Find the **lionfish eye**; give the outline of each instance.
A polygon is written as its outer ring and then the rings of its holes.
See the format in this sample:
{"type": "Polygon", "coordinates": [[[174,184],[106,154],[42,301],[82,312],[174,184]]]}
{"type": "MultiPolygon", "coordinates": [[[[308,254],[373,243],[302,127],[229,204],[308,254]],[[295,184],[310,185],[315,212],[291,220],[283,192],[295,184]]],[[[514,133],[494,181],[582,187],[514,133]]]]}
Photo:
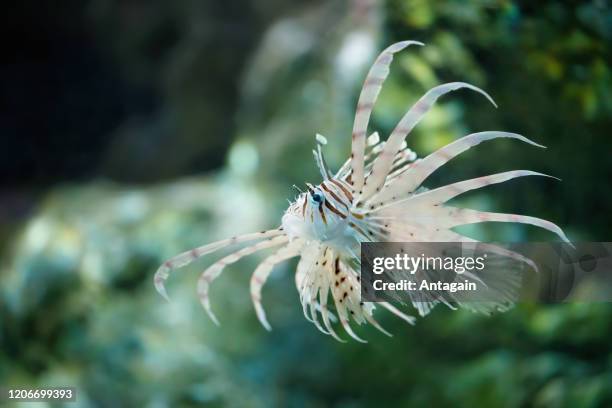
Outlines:
{"type": "Polygon", "coordinates": [[[316,193],[314,193],[313,195],[312,193],[312,198],[315,202],[319,203],[322,202],[323,198],[320,194],[316,193]]]}

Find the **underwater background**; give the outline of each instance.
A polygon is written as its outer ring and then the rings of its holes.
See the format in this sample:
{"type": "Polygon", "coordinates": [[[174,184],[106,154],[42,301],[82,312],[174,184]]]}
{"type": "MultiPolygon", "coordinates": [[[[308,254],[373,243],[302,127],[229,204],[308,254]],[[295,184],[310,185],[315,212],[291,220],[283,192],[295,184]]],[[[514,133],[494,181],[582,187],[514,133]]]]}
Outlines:
{"type": "MultiPolygon", "coordinates": [[[[161,262],[180,251],[224,237],[277,226],[296,185],[320,180],[311,152],[317,132],[327,136],[326,156],[333,169],[348,157],[354,108],[364,75],[379,51],[394,42],[407,39],[424,41],[426,48],[411,47],[396,55],[370,125],[385,138],[406,110],[428,89],[443,82],[465,81],[486,89],[500,106],[497,110],[478,95],[465,91],[445,95],[407,140],[420,157],[472,131],[499,130],[520,133],[549,148],[543,150],[505,139],[478,146],[452,161],[428,180],[428,187],[510,169],[530,169],[559,177],[563,182],[536,178],[521,179],[468,194],[460,202],[480,209],[529,214],[556,222],[573,241],[610,241],[612,226],[612,73],[611,69],[612,13],[608,1],[460,1],[390,0],[317,1],[255,0],[218,1],[110,0],[39,2],[28,0],[5,5],[0,21],[0,139],[0,386],[76,386],[78,400],[70,407],[168,407],[172,406],[263,407],[483,406],[587,407],[612,406],[612,303],[520,304],[509,312],[487,317],[440,307],[413,327],[384,312],[379,321],[395,335],[391,339],[371,327],[356,328],[369,343],[337,343],[304,319],[293,279],[294,261],[276,268],[264,290],[263,302],[274,331],[267,333],[258,323],[249,297],[248,280],[261,256],[253,256],[227,268],[211,289],[211,303],[222,325],[216,328],[201,308],[195,290],[198,273],[221,255],[215,254],[174,273],[168,281],[170,305],[153,290],[153,274],[161,262]]],[[[465,229],[474,239],[505,241],[554,241],[554,235],[528,226],[482,224],[465,229]]]]}

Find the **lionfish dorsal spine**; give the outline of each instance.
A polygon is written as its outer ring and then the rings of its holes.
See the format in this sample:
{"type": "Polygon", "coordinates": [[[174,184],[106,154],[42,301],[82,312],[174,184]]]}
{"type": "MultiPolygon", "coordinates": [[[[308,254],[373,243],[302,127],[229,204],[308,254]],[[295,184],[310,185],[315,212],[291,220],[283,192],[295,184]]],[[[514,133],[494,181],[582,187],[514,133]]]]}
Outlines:
{"type": "Polygon", "coordinates": [[[404,41],[393,44],[388,47],[379,55],[370,69],[363,84],[358,101],[355,116],[352,134],[351,161],[351,183],[354,195],[360,194],[364,181],[364,156],[366,144],[366,134],[372,110],[385,80],[389,74],[389,66],[393,59],[393,54],[398,52],[411,45],[418,45],[423,46],[424,44],[417,41],[404,41]]]}

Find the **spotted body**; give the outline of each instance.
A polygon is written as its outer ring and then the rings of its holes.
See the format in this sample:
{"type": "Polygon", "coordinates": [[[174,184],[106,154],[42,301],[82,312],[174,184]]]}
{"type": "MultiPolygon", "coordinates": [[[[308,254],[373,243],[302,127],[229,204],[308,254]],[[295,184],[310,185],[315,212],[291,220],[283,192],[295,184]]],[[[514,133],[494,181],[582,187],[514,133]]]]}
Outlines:
{"type": "MultiPolygon", "coordinates": [[[[352,148],[350,157],[334,175],[327,166],[321,149],[327,140],[317,134],[317,149],[313,152],[323,180],[319,185],[310,185],[292,202],[282,218],[281,226],[276,229],[238,236],[189,250],[165,262],[155,274],[155,287],[167,299],[164,283],[172,270],[179,268],[205,255],[229,246],[253,242],[209,266],[199,277],[197,289],[201,303],[214,322],[218,323],[209,302],[209,286],[227,266],[246,256],[265,249],[276,248],[255,270],[250,280],[250,293],[258,318],[265,328],[270,329],[262,304],[262,288],[275,265],[294,257],[300,257],[295,275],[296,284],[305,317],[314,323],[319,330],[341,341],[333,326],[338,321],[348,335],[359,341],[363,341],[352,329],[350,323],[368,323],[388,334],[373,317],[376,307],[383,308],[412,324],[416,320],[388,302],[363,302],[360,296],[360,243],[365,242],[475,242],[452,230],[456,226],[485,222],[506,222],[530,224],[552,231],[564,241],[568,241],[562,230],[551,222],[530,216],[486,212],[450,206],[447,201],[468,191],[520,177],[543,174],[525,170],[510,171],[458,182],[430,190],[421,186],[429,175],[459,154],[485,141],[500,138],[508,138],[543,147],[522,136],[513,133],[493,131],[470,134],[419,160],[406,144],[405,138],[431,108],[437,99],[449,92],[465,88],[479,93],[495,105],[490,96],[479,88],[462,82],[449,83],[435,87],[418,100],[399,122],[385,142],[380,141],[377,133],[366,136],[372,109],[389,71],[394,54],[411,45],[424,45],[413,41],[405,41],[391,45],[380,54],[367,74],[358,102],[352,134],[352,148]]],[[[429,298],[413,298],[412,303],[422,317],[440,302],[452,308],[463,307],[485,313],[509,308],[515,300],[516,278],[509,276],[501,280],[487,282],[492,300],[478,305],[462,303],[460,298],[447,294],[429,298]]],[[[519,254],[488,244],[488,251],[536,268],[531,261],[519,254]]]]}

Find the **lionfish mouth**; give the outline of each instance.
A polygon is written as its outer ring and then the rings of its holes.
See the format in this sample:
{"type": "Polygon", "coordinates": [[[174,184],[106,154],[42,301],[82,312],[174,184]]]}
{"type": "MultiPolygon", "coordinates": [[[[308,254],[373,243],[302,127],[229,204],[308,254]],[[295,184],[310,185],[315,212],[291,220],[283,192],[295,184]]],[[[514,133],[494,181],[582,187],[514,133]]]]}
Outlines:
{"type": "MultiPolygon", "coordinates": [[[[450,206],[446,202],[466,192],[524,176],[546,176],[536,172],[524,170],[509,171],[458,182],[430,190],[424,189],[423,184],[430,175],[454,157],[483,142],[501,138],[513,139],[538,147],[542,146],[518,134],[496,131],[473,133],[443,147],[420,160],[407,146],[405,138],[432,107],[438,98],[452,91],[465,88],[481,94],[495,106],[493,99],[483,90],[467,83],[455,82],[437,86],[425,93],[400,120],[385,142],[381,142],[377,132],[366,138],[371,112],[389,71],[394,54],[409,46],[424,44],[414,41],[402,41],[389,46],[376,59],[368,73],[358,100],[351,140],[351,155],[335,174],[331,172],[320,149],[327,141],[317,134],[317,150],[313,153],[324,182],[318,187],[308,185],[308,192],[300,195],[284,214],[281,227],[233,237],[189,250],[164,262],[154,276],[155,287],[164,298],[168,299],[164,284],[172,270],[182,267],[203,256],[230,246],[252,243],[220,259],[205,270],[198,280],[197,293],[204,308],[213,321],[218,324],[209,302],[209,287],[227,266],[259,251],[276,248],[255,270],[250,280],[250,294],[259,320],[266,329],[271,330],[261,303],[261,290],[275,265],[291,258],[299,257],[295,280],[305,317],[322,332],[342,341],[332,327],[338,321],[348,335],[359,341],[363,341],[352,329],[349,323],[370,324],[389,335],[373,317],[377,305],[413,325],[415,319],[386,302],[364,302],[360,296],[361,274],[359,267],[359,244],[365,242],[476,242],[454,231],[454,227],[483,222],[501,222],[530,224],[553,232],[564,241],[569,242],[562,230],[551,222],[530,216],[487,212],[450,206]],[[330,226],[342,226],[341,233],[329,240],[330,226]]],[[[436,304],[442,303],[453,309],[460,308],[487,313],[507,310],[516,300],[516,276],[509,272],[505,277],[485,282],[494,295],[492,300],[476,306],[446,293],[428,298],[411,298],[412,304],[421,316],[427,315],[436,304]]],[[[487,243],[489,252],[535,268],[534,263],[520,254],[487,243]]],[[[481,280],[477,275],[468,279],[481,280]]]]}

